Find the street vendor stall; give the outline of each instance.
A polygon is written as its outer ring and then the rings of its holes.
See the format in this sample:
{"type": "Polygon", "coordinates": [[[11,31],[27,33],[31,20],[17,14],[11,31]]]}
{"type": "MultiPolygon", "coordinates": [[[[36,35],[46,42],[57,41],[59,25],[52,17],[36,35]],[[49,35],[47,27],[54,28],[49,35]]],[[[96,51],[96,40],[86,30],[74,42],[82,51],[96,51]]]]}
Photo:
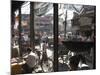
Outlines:
{"type": "Polygon", "coordinates": [[[62,41],[67,50],[69,50],[75,52],[83,52],[90,51],[92,47],[93,48],[95,44],[95,43],[91,41],[62,41]]]}

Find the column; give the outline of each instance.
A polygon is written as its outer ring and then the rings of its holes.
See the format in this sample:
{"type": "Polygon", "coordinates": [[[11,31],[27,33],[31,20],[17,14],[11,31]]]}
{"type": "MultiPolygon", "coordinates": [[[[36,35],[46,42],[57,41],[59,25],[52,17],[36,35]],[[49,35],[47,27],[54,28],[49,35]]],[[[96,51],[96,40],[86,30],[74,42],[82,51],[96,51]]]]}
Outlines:
{"type": "Polygon", "coordinates": [[[34,44],[35,40],[34,35],[35,37],[34,28],[34,3],[32,1],[30,4],[30,44],[33,50],[35,49],[35,42],[34,44]]]}
{"type": "Polygon", "coordinates": [[[58,4],[55,3],[53,4],[54,8],[54,13],[53,11],[54,15],[53,13],[54,25],[54,30],[53,28],[54,36],[54,62],[53,66],[54,68],[54,72],[57,72],[58,70],[58,4]]]}

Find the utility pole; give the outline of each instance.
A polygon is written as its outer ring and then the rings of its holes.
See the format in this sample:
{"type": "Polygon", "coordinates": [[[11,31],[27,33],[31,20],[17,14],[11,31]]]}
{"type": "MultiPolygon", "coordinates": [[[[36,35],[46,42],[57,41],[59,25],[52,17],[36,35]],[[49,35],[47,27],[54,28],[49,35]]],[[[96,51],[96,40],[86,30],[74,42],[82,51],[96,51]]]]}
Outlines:
{"type": "Polygon", "coordinates": [[[19,24],[18,28],[19,32],[19,41],[18,39],[19,46],[20,58],[22,55],[22,49],[21,36],[22,29],[21,24],[21,5],[19,8],[19,16],[18,14],[19,24]]]}
{"type": "Polygon", "coordinates": [[[66,9],[65,21],[64,25],[65,23],[64,34],[64,39],[66,39],[66,33],[67,21],[67,11],[66,9]]]}

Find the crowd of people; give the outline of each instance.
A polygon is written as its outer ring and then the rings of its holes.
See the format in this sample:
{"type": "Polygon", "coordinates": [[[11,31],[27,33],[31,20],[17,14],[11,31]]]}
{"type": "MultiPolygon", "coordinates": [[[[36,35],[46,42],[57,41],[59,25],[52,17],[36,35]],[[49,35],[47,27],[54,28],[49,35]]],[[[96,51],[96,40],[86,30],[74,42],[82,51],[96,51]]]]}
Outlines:
{"type": "MultiPolygon", "coordinates": [[[[24,52],[21,57],[20,59],[20,55],[19,53],[21,52],[18,52],[19,48],[18,47],[14,48],[16,47],[12,47],[12,51],[13,49],[12,54],[11,61],[12,65],[14,63],[19,63],[18,59],[24,60],[22,61],[20,61],[24,64],[21,65],[21,70],[20,68],[21,72],[22,73],[26,73],[24,74],[35,72],[33,73],[39,72],[43,72],[52,71],[53,65],[52,67],[53,63],[52,59],[50,59],[47,55],[47,51],[46,51],[48,44],[48,36],[47,38],[46,33],[43,33],[45,34],[41,37],[40,46],[39,47],[41,48],[37,49],[36,48],[34,49],[30,48],[32,47],[26,46],[24,49],[23,47],[24,51],[22,52],[24,52]],[[44,68],[44,66],[46,69],[46,67],[49,69],[45,70],[44,68]],[[39,69],[40,67],[41,69],[37,71],[37,69],[39,69]],[[24,63],[22,62],[24,61],[24,63]]],[[[13,71],[12,71],[13,73],[15,72],[13,71]]]]}
{"type": "MultiPolygon", "coordinates": [[[[22,69],[21,73],[26,73],[24,74],[29,73],[36,72],[34,73],[39,72],[48,72],[50,70],[51,73],[53,70],[53,60],[48,57],[47,53],[47,49],[48,49],[50,44],[48,36],[46,32],[45,32],[42,34],[40,33],[37,38],[35,38],[37,42],[36,42],[37,44],[35,45],[39,45],[40,48],[36,49],[32,49],[31,47],[27,46],[24,48],[23,48],[25,52],[21,58],[21,60],[25,61],[23,62],[25,63],[21,65],[21,71],[22,69]],[[48,71],[45,71],[43,67],[44,63],[47,68],[48,66],[48,71]],[[41,70],[40,68],[38,71],[36,71],[40,66],[41,70]],[[48,60],[50,61],[52,62],[48,62],[48,60]]],[[[68,71],[67,70],[69,71],[80,70],[86,70],[91,68],[89,66],[86,62],[86,58],[82,55],[71,55],[71,57],[67,60],[68,62],[64,65],[67,65],[63,67],[67,68],[64,70],[68,71]]],[[[59,49],[63,50],[62,49],[64,48],[62,48],[63,44],[62,41],[66,40],[77,41],[94,41],[94,34],[90,35],[92,36],[87,37],[80,34],[78,35],[70,34],[65,38],[64,36],[60,35],[58,37],[59,41],[58,39],[59,49]]],[[[19,52],[20,54],[18,47],[16,48],[17,47],[13,48],[15,47],[12,48],[16,50],[16,52],[11,54],[13,55],[12,56],[11,63],[18,62],[18,57],[20,57],[20,56],[19,52]]],[[[26,42],[28,38],[29,41],[28,36],[26,36],[26,39],[24,36],[24,38],[26,42]]],[[[66,55],[69,56],[69,54],[66,55]]],[[[52,39],[53,41],[53,38],[52,39]]]]}

